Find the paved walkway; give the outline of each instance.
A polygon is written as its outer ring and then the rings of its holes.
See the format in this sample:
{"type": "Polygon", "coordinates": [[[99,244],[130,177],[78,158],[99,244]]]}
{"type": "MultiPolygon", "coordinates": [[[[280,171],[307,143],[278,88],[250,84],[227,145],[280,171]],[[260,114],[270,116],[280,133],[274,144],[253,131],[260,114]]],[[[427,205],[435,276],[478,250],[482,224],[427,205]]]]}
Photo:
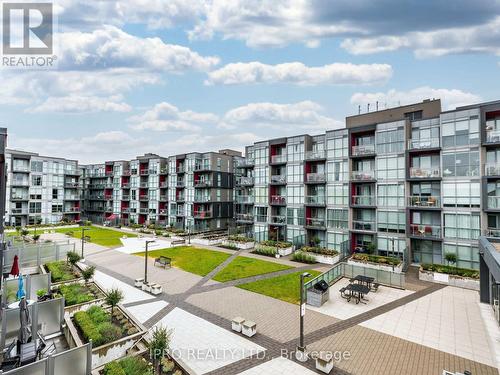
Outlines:
{"type": "MultiPolygon", "coordinates": [[[[205,340],[195,347],[203,350],[224,348],[228,341],[235,343],[232,347],[241,353],[249,343],[265,349],[265,357],[258,354],[251,355],[251,349],[241,356],[217,361],[196,361],[190,364],[199,374],[238,374],[253,370],[272,375],[277,362],[272,362],[281,355],[281,349],[294,350],[298,336],[298,306],[240,289],[228,284],[221,284],[174,268],[166,270],[154,267],[149,262],[150,280],[163,285],[165,292],[161,297],[148,300],[131,302],[127,304],[148,327],[163,321],[174,326],[188,316],[194,327],[203,327],[205,340]],[[230,319],[238,315],[257,322],[258,334],[250,339],[246,339],[231,331],[230,319]],[[154,314],[149,310],[158,309],[154,314]]],[[[425,297],[442,289],[441,285],[433,284],[413,293],[367,312],[342,321],[330,316],[310,311],[306,315],[306,341],[309,350],[348,351],[352,358],[335,363],[335,374],[413,374],[417,375],[440,374],[443,369],[456,371],[471,370],[473,374],[498,374],[496,368],[468,359],[360,326],[363,323],[425,297]]],[[[130,286],[135,278],[143,276],[144,259],[110,250],[90,255],[88,261],[97,264],[100,271],[130,286]]],[[[296,363],[291,356],[285,366],[289,365],[305,374],[316,371],[312,360],[304,364],[296,363]]],[[[189,336],[190,344],[197,341],[196,329],[189,336]]],[[[178,347],[185,345],[181,335],[178,347]]]]}

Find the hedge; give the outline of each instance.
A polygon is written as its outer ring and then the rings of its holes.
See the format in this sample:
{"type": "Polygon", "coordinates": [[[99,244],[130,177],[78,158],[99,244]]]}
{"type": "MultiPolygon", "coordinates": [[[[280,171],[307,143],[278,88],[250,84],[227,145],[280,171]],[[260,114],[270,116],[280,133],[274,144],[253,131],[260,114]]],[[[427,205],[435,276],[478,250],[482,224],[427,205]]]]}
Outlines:
{"type": "Polygon", "coordinates": [[[422,264],[421,266],[423,270],[433,272],[435,272],[458,276],[471,278],[475,279],[479,279],[479,271],[471,269],[461,268],[446,265],[434,264],[422,264]]]}
{"type": "Polygon", "coordinates": [[[64,297],[65,301],[65,306],[70,306],[79,304],[91,301],[97,298],[94,293],[88,286],[79,284],[66,284],[68,285],[63,285],[59,287],[59,293],[64,297]]]}
{"type": "Polygon", "coordinates": [[[92,340],[95,347],[103,345],[121,338],[123,333],[122,328],[116,325],[111,322],[111,317],[101,306],[92,306],[86,311],[80,311],[74,314],[74,320],[75,324],[80,330],[85,341],[88,342],[92,340]]]}
{"type": "Polygon", "coordinates": [[[266,241],[261,241],[259,244],[263,246],[273,247],[282,248],[288,248],[293,246],[293,244],[289,242],[280,241],[268,240],[264,240],[266,241]]]}
{"type": "Polygon", "coordinates": [[[391,265],[395,266],[399,265],[402,261],[398,258],[393,257],[389,257],[374,255],[358,253],[356,253],[351,257],[355,260],[357,260],[365,262],[370,262],[374,263],[391,265]]]}
{"type": "Polygon", "coordinates": [[[51,281],[56,282],[67,281],[75,279],[78,277],[72,269],[71,266],[64,261],[56,261],[45,264],[47,271],[51,273],[51,281]]]}
{"type": "Polygon", "coordinates": [[[304,252],[309,252],[322,255],[331,256],[335,256],[339,254],[338,251],[331,249],[324,248],[318,247],[307,246],[303,246],[300,250],[304,252]]]}
{"type": "Polygon", "coordinates": [[[298,251],[294,253],[293,252],[292,259],[294,261],[310,264],[317,263],[314,257],[308,254],[301,251],[298,251]]]}

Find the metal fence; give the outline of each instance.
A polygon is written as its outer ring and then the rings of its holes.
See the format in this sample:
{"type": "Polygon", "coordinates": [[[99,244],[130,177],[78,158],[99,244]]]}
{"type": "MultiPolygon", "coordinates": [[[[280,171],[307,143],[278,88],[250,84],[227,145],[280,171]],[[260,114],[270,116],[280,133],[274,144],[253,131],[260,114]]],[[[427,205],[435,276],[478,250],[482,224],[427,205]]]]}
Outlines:
{"type": "Polygon", "coordinates": [[[343,263],[338,263],[328,271],[307,282],[304,286],[306,291],[318,282],[323,280],[331,285],[343,277],[353,278],[358,275],[373,277],[377,283],[391,287],[403,289],[405,288],[405,274],[382,270],[375,269],[343,263]]]}
{"type": "Polygon", "coordinates": [[[38,267],[45,263],[53,261],[63,260],[66,258],[66,254],[71,251],[75,251],[75,243],[71,243],[69,242],[56,242],[33,244],[25,245],[27,244],[21,244],[10,247],[4,251],[3,260],[3,273],[9,272],[12,266],[15,255],[18,255],[19,268],[38,267]]]}

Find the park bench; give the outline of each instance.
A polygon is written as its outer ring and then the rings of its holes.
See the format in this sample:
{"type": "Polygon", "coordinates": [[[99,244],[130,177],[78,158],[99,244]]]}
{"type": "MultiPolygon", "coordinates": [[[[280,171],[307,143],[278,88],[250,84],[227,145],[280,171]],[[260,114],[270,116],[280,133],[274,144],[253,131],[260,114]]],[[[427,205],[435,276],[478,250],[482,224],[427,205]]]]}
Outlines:
{"type": "Polygon", "coordinates": [[[172,240],[171,243],[172,246],[185,244],[185,240],[183,239],[175,239],[177,240],[172,240]]]}
{"type": "Polygon", "coordinates": [[[154,265],[156,266],[157,262],[158,263],[165,268],[168,266],[169,267],[171,267],[171,258],[169,258],[164,256],[160,256],[160,257],[155,259],[154,265]]]}

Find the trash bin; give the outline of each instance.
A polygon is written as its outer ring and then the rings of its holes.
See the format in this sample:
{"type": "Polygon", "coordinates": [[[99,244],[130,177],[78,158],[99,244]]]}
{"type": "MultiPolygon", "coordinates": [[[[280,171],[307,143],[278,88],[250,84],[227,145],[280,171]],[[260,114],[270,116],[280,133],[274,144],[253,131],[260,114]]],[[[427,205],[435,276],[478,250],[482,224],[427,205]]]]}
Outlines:
{"type": "Polygon", "coordinates": [[[326,292],[329,288],[328,282],[327,284],[326,281],[322,280],[321,280],[314,285],[314,289],[315,289],[322,292],[326,292]]]}

